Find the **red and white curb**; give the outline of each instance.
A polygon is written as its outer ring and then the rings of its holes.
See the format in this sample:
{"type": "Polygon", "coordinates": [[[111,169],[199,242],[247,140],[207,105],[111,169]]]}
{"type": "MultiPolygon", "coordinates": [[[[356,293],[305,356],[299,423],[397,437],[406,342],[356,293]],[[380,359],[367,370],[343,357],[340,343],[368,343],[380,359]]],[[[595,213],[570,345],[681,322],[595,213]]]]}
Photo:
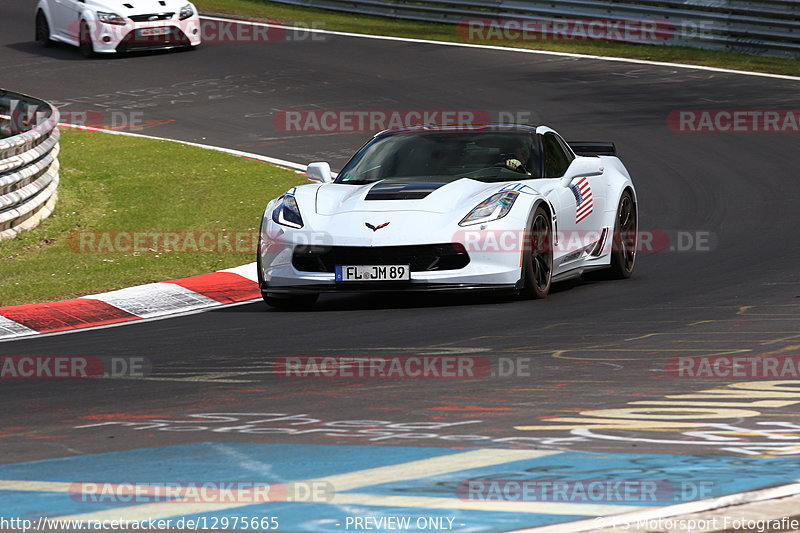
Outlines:
{"type": "Polygon", "coordinates": [[[178,314],[231,304],[249,301],[261,297],[256,277],[256,264],[252,263],[238,267],[190,277],[148,284],[57,302],[0,307],[0,340],[47,333],[60,332],[178,314]]]}
{"type": "MultiPolygon", "coordinates": [[[[62,332],[93,327],[104,326],[139,320],[178,315],[210,308],[249,301],[260,297],[260,290],[257,283],[256,262],[212,273],[142,285],[63,301],[0,307],[0,341],[41,334],[62,332]]],[[[102,133],[172,142],[225,153],[235,156],[263,162],[290,169],[302,174],[305,169],[305,165],[266,156],[220,147],[129,132],[109,130],[79,125],[60,123],[59,127],[102,133]]]]}

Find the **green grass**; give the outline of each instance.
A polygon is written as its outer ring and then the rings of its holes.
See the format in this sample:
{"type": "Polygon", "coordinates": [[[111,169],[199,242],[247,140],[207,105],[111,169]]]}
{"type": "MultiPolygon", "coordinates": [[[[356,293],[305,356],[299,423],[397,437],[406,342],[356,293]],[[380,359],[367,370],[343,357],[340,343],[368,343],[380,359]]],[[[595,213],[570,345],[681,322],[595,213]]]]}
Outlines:
{"type": "Polygon", "coordinates": [[[165,141],[124,137],[99,133],[62,130],[59,198],[55,212],[36,229],[20,233],[17,238],[0,241],[0,306],[58,300],[140,284],[177,278],[236,266],[254,261],[255,250],[236,253],[115,252],[87,253],[80,251],[80,232],[176,232],[199,231],[257,232],[261,214],[268,200],[306,179],[292,171],[222,153],[165,141]]]}
{"type": "MultiPolygon", "coordinates": [[[[282,21],[331,30],[456,42],[460,42],[454,25],[409,21],[287,5],[261,0],[195,0],[196,4],[203,14],[229,15],[254,19],[278,19],[282,21]]],[[[585,41],[532,43],[493,41],[469,41],[474,44],[483,44],[640,59],[710,66],[733,69],[800,76],[800,60],[747,55],[718,51],[700,50],[688,47],[648,45],[595,41],[585,41]]]]}

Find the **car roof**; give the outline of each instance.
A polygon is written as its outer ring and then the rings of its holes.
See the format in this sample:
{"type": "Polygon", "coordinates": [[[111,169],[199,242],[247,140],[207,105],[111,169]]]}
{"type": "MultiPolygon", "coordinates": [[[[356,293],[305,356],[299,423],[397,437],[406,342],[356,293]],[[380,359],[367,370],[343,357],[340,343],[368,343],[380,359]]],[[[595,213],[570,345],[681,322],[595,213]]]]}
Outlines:
{"type": "Polygon", "coordinates": [[[506,123],[502,124],[495,124],[469,125],[422,125],[393,129],[386,129],[374,135],[377,136],[414,133],[435,132],[465,132],[469,131],[494,132],[519,132],[536,133],[539,127],[535,126],[519,124],[510,124],[506,123]]]}

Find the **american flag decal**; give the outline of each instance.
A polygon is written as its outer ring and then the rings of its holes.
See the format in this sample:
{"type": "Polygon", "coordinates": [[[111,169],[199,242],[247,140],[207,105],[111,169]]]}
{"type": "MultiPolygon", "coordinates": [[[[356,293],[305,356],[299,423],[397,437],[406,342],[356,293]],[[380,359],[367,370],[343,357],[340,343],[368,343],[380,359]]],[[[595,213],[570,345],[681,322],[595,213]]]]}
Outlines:
{"type": "Polygon", "coordinates": [[[576,223],[579,223],[591,214],[593,210],[593,206],[592,191],[588,179],[585,177],[581,177],[573,184],[570,187],[575,197],[576,203],[576,223]]]}

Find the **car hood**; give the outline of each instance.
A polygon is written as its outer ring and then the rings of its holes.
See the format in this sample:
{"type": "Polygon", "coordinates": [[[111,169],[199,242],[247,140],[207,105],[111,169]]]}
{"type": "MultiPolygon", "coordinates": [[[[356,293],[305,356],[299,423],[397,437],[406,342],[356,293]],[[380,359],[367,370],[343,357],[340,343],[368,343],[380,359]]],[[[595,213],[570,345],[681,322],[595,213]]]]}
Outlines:
{"type": "Polygon", "coordinates": [[[190,0],[93,0],[88,3],[93,7],[101,11],[106,10],[124,16],[147,14],[155,13],[172,12],[176,13],[190,0]]]}
{"type": "Polygon", "coordinates": [[[465,178],[450,182],[444,182],[432,178],[428,180],[397,180],[389,179],[364,185],[330,183],[319,186],[316,195],[316,213],[327,216],[352,212],[422,211],[437,213],[453,212],[462,209],[469,210],[492,194],[514,182],[488,183],[465,178]]]}

